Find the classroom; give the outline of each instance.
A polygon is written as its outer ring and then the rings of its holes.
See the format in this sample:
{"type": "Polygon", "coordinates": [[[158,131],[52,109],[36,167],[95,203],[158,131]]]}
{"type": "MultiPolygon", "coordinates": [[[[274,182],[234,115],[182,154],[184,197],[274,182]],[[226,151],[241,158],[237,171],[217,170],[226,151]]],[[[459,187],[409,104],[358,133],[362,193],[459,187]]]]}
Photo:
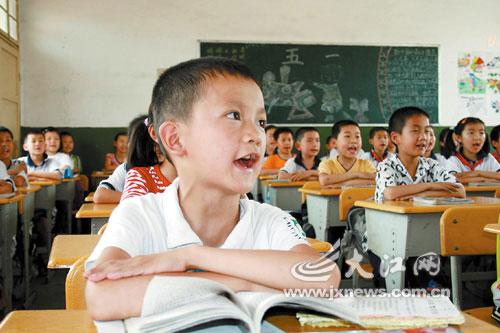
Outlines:
{"type": "MultiPolygon", "coordinates": [[[[42,331],[68,331],[94,332],[103,330],[93,319],[103,318],[93,308],[92,295],[85,297],[85,282],[105,285],[88,274],[107,244],[126,232],[107,222],[162,216],[148,200],[136,208],[117,203],[151,192],[175,196],[175,210],[190,232],[165,232],[167,250],[198,242],[209,253],[225,252],[220,258],[239,248],[248,250],[248,268],[253,264],[253,249],[281,250],[296,237],[312,248],[316,256],[340,255],[345,257],[335,284],[340,290],[385,288],[389,292],[421,288],[447,290],[446,300],[466,322],[449,326],[464,332],[500,332],[500,288],[491,284],[500,279],[498,262],[500,210],[500,127],[500,2],[493,0],[407,0],[215,1],[47,0],[0,0],[0,164],[1,267],[0,332],[42,331]],[[163,138],[170,132],[157,120],[168,122],[155,98],[170,69],[182,62],[206,56],[226,57],[245,63],[254,76],[222,70],[202,74],[201,85],[216,76],[249,79],[258,83],[266,115],[257,112],[258,127],[276,126],[278,133],[250,132],[266,148],[265,157],[248,148],[238,149],[235,164],[248,171],[263,165],[249,186],[245,175],[240,182],[220,181],[213,191],[190,196],[204,203],[207,221],[230,217],[215,200],[221,186],[232,191],[250,187],[240,195],[262,202],[252,210],[268,210],[261,219],[270,221],[276,206],[287,223],[274,245],[228,246],[237,240],[231,230],[214,228],[212,233],[191,222],[203,215],[200,206],[187,213],[181,186],[199,189],[195,182],[181,181],[191,171],[206,186],[217,184],[204,178],[237,179],[230,170],[210,168],[220,155],[235,148],[236,143],[224,145],[216,138],[230,138],[229,131],[200,127],[196,138],[206,144],[207,148],[190,146],[197,154],[172,153],[178,147],[163,138]],[[418,119],[424,123],[411,123],[421,131],[412,151],[423,150],[407,163],[403,142],[408,121],[418,119]],[[362,241],[347,248],[340,242],[358,217],[363,220],[362,241]],[[381,185],[392,160],[408,172],[409,182],[402,178],[381,185]],[[180,171],[177,163],[185,165],[204,155],[207,163],[180,171]],[[373,144],[382,132],[385,136],[381,156],[373,144]],[[440,133],[446,131],[451,146],[440,147],[440,133]],[[399,191],[429,182],[438,182],[421,190],[399,191]],[[326,145],[328,137],[334,136],[336,156],[326,145]],[[40,138],[46,148],[36,155],[36,138],[40,138]],[[435,138],[435,147],[429,153],[430,125],[435,138]],[[426,157],[426,176],[416,175],[426,157]],[[56,136],[60,142],[52,153],[50,138],[56,136]],[[397,154],[388,147],[391,141],[397,145],[397,154]]],[[[310,288],[311,282],[273,281],[270,274],[239,275],[238,268],[220,268],[209,259],[210,264],[182,269],[189,276],[215,273],[279,290],[286,288],[310,288]]],[[[269,324],[276,331],[317,331],[313,318],[305,315],[306,325],[290,314],[267,316],[262,328],[269,324]]],[[[247,210],[241,200],[236,208],[239,218],[232,223],[236,234],[247,210]]],[[[307,250],[282,259],[305,258],[307,250]]],[[[178,135],[187,135],[199,129],[193,125],[178,135]]],[[[235,83],[233,96],[246,98],[238,88],[235,83]]],[[[132,252],[118,246],[130,261],[132,252]]],[[[354,330],[364,326],[354,325],[341,330],[354,330]]],[[[335,331],[326,324],[320,330],[335,331]]],[[[231,110],[230,119],[240,114],[231,110]]],[[[192,96],[206,96],[189,90],[192,96]]]]}

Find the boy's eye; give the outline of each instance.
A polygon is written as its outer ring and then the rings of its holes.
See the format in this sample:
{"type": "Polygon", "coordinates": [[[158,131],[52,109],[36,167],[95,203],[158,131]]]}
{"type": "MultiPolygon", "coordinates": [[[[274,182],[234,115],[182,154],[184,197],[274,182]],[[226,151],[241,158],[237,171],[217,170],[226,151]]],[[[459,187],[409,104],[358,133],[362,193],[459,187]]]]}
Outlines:
{"type": "Polygon", "coordinates": [[[234,112],[230,112],[226,114],[227,117],[231,119],[238,120],[242,119],[241,118],[240,113],[236,111],[232,111],[234,112]]]}
{"type": "Polygon", "coordinates": [[[260,127],[265,128],[267,124],[267,121],[265,120],[258,120],[258,123],[260,127]]]}

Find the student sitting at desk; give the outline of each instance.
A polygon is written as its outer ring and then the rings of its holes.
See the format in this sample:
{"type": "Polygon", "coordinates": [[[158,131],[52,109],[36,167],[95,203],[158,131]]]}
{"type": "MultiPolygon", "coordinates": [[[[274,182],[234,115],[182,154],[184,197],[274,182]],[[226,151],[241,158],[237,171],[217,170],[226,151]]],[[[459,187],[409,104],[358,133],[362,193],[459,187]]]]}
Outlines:
{"type": "Polygon", "coordinates": [[[448,159],[448,168],[455,173],[455,177],[462,183],[479,182],[500,182],[500,164],[490,153],[490,144],[486,132],[484,122],[478,118],[468,117],[459,121],[454,131],[458,145],[455,144],[449,135],[446,142],[448,149],[454,149],[455,153],[448,159]]]}
{"type": "Polygon", "coordinates": [[[162,283],[160,275],[194,276],[218,281],[237,291],[261,290],[274,291],[286,288],[337,288],[340,280],[338,267],[332,262],[332,270],[324,282],[308,282],[294,277],[290,270],[298,263],[319,259],[319,254],[310,247],[300,227],[292,217],[278,208],[247,199],[244,194],[250,191],[259,173],[265,149],[265,133],[266,115],[263,96],[257,82],[246,65],[230,59],[205,57],[171,67],[162,74],[154,87],[151,107],[155,128],[162,150],[173,162],[178,172],[178,177],[163,193],[149,194],[125,200],[114,210],[106,230],[87,263],[86,299],[90,315],[97,320],[111,320],[141,315],[143,305],[152,302],[147,296],[158,293],[154,281],[162,283]],[[204,270],[195,273],[189,270],[204,270]]]}
{"type": "Polygon", "coordinates": [[[1,160],[0,162],[0,194],[4,194],[11,193],[15,191],[15,186],[13,181],[9,175],[8,175],[6,166],[5,165],[1,160]]]}
{"type": "Polygon", "coordinates": [[[292,153],[293,145],[293,132],[290,128],[284,127],[280,127],[275,131],[274,136],[277,145],[274,154],[270,156],[268,156],[262,167],[261,175],[277,175],[282,167],[284,167],[287,160],[294,157],[294,154],[292,153]]]}
{"type": "Polygon", "coordinates": [[[122,164],[126,162],[128,150],[128,137],[127,133],[123,132],[118,132],[115,136],[113,143],[115,150],[113,153],[107,153],[105,157],[104,168],[105,171],[113,171],[122,164]]]}
{"type": "Polygon", "coordinates": [[[367,160],[371,162],[376,169],[378,163],[382,162],[390,154],[387,149],[388,147],[389,137],[388,130],[384,127],[372,127],[369,133],[369,143],[374,148],[369,152],[367,152],[362,155],[361,159],[367,160]]]}
{"type": "Polygon", "coordinates": [[[355,185],[374,184],[375,174],[375,167],[368,161],[357,158],[362,145],[362,141],[359,126],[357,123],[351,120],[342,120],[335,123],[332,129],[332,134],[338,154],[337,156],[321,162],[318,168],[319,174],[319,181],[321,186],[334,185],[334,186],[349,185],[355,185]]]}
{"type": "Polygon", "coordinates": [[[18,187],[27,186],[28,182],[28,178],[26,172],[27,171],[26,164],[17,160],[12,159],[14,151],[14,147],[13,136],[12,132],[6,127],[0,127],[0,159],[5,165],[7,169],[7,173],[14,182],[15,186],[18,187]]]}
{"type": "Polygon", "coordinates": [[[74,154],[73,152],[74,148],[74,139],[72,134],[68,132],[61,132],[60,134],[61,138],[61,142],[62,150],[63,153],[69,156],[73,163],[73,174],[76,175],[80,174],[81,171],[82,173],[82,164],[81,160],[79,156],[74,154]]]}
{"type": "Polygon", "coordinates": [[[492,154],[495,158],[500,164],[500,125],[496,125],[498,126],[493,127],[490,133],[491,142],[493,147],[495,150],[493,154],[492,154]]]}
{"type": "Polygon", "coordinates": [[[389,121],[389,129],[392,141],[397,145],[398,152],[380,163],[377,168],[375,200],[379,201],[386,200],[406,200],[416,196],[441,196],[466,197],[464,188],[447,169],[434,160],[423,157],[428,145],[429,116],[425,111],[415,107],[405,107],[397,110],[393,113],[389,121]]]}
{"type": "Polygon", "coordinates": [[[312,127],[304,127],[297,130],[295,139],[298,152],[296,157],[288,159],[284,166],[280,171],[279,176],[280,179],[289,179],[292,181],[318,180],[318,173],[317,169],[321,160],[317,156],[320,149],[320,135],[318,130],[312,127]]]}
{"type": "Polygon", "coordinates": [[[269,125],[265,127],[266,139],[266,148],[265,157],[267,157],[271,155],[275,152],[276,146],[276,141],[274,138],[274,134],[277,128],[277,127],[273,125],[269,125]]]}
{"type": "Polygon", "coordinates": [[[23,149],[28,152],[28,155],[18,159],[26,164],[27,168],[27,172],[29,180],[36,180],[45,179],[60,180],[63,175],[58,160],[49,158],[45,152],[45,140],[43,132],[32,130],[27,133],[24,142],[23,149]]]}
{"type": "Polygon", "coordinates": [[[152,119],[152,115],[148,116],[144,115],[138,117],[134,125],[130,130],[129,141],[129,152],[127,160],[127,164],[130,168],[126,176],[125,186],[121,197],[121,201],[136,196],[144,195],[148,193],[162,193],[165,189],[177,175],[175,168],[164,156],[159,149],[159,145],[155,142],[156,138],[152,124],[149,123],[149,119],[152,119]]]}
{"type": "Polygon", "coordinates": [[[123,163],[118,167],[116,168],[110,176],[106,179],[101,181],[98,186],[94,194],[93,199],[93,203],[119,203],[124,189],[128,168],[127,163],[123,163]]]}
{"type": "Polygon", "coordinates": [[[73,160],[66,153],[60,152],[61,144],[61,138],[60,134],[58,130],[52,127],[45,128],[43,131],[45,139],[46,151],[47,156],[52,159],[56,159],[59,165],[61,170],[69,168],[72,170],[74,166],[73,160]]]}

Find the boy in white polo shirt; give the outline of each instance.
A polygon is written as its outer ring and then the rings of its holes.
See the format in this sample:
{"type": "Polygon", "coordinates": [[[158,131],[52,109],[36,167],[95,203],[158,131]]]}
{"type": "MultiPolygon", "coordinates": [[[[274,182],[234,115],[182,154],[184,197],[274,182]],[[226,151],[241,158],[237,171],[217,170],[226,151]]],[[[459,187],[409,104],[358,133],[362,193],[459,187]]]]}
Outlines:
{"type": "Polygon", "coordinates": [[[27,167],[27,172],[29,180],[46,179],[60,180],[63,174],[60,169],[60,166],[57,160],[48,158],[47,154],[45,152],[45,139],[42,132],[33,130],[26,134],[23,146],[23,149],[28,152],[28,155],[20,158],[17,160],[23,161],[27,167]]]}
{"type": "Polygon", "coordinates": [[[295,145],[299,153],[294,157],[287,160],[284,167],[280,169],[279,178],[282,179],[290,179],[291,181],[318,180],[318,166],[321,161],[317,156],[320,150],[320,135],[318,130],[313,127],[302,127],[297,130],[295,140],[295,145]]]}
{"type": "Polygon", "coordinates": [[[87,262],[87,284],[86,297],[89,314],[96,320],[111,320],[140,315],[148,286],[154,274],[192,276],[216,280],[235,290],[277,290],[285,288],[336,288],[341,277],[334,263],[325,282],[307,282],[294,277],[290,271],[296,264],[318,259],[319,255],[308,245],[303,233],[295,220],[278,208],[248,200],[244,194],[250,191],[259,173],[264,155],[266,116],[262,93],[254,77],[246,66],[234,60],[219,58],[202,58],[182,63],[166,70],[160,77],[154,87],[150,111],[163,152],[173,163],[178,171],[178,177],[163,193],[134,197],[120,203],[111,216],[107,229],[87,262]],[[196,273],[188,270],[203,270],[196,273]]]}

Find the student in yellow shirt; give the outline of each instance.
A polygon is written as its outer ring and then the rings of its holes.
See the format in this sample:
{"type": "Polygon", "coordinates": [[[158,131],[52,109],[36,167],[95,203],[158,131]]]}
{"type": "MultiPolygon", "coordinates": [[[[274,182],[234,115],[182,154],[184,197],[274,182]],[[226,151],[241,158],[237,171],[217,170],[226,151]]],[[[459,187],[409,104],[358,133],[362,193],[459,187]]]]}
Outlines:
{"type": "Polygon", "coordinates": [[[292,152],[294,141],[293,136],[293,132],[290,128],[286,127],[279,127],[274,133],[274,138],[276,142],[277,146],[274,154],[269,156],[264,163],[262,167],[261,175],[277,175],[282,167],[283,168],[287,160],[294,157],[294,155],[292,152]]]}
{"type": "Polygon", "coordinates": [[[362,142],[359,125],[355,122],[351,120],[342,120],[335,123],[332,129],[332,134],[335,147],[338,151],[338,155],[334,158],[322,161],[318,167],[319,175],[319,181],[322,186],[334,185],[332,186],[352,185],[375,184],[375,174],[376,170],[370,161],[358,159],[357,156],[362,146],[362,142]]]}

